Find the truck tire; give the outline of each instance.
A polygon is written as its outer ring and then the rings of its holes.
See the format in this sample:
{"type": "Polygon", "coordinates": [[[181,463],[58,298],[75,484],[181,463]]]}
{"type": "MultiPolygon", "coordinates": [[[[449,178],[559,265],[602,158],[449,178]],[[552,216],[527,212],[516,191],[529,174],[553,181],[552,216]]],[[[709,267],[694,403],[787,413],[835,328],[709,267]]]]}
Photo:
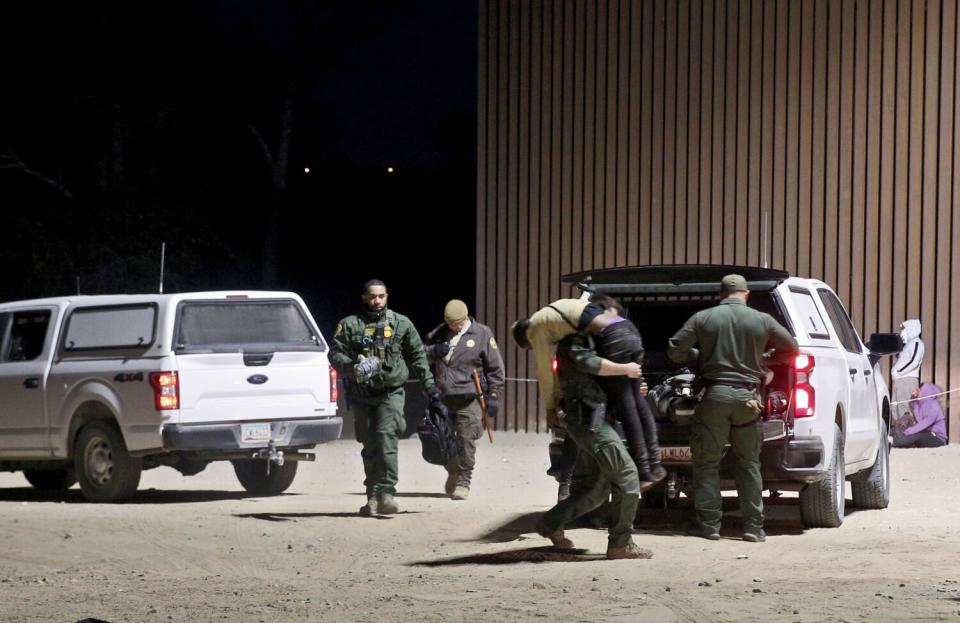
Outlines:
{"type": "Polygon", "coordinates": [[[830,528],[839,527],[843,523],[845,507],[845,479],[844,440],[843,433],[835,423],[835,439],[833,456],[827,476],[821,481],[807,484],[800,492],[799,498],[801,515],[804,526],[809,528],[820,527],[826,527],[830,528]]]}
{"type": "Polygon", "coordinates": [[[281,466],[271,465],[267,474],[267,460],[252,459],[254,460],[236,460],[232,461],[237,478],[245,490],[256,495],[266,496],[279,495],[291,486],[297,471],[297,461],[290,461],[281,466]]]}
{"type": "Polygon", "coordinates": [[[73,465],[61,468],[24,470],[23,474],[29,483],[37,490],[47,492],[57,492],[67,490],[77,482],[73,467],[73,465]]]}
{"type": "Polygon", "coordinates": [[[138,487],[142,469],[142,459],[130,456],[120,433],[112,423],[97,421],[86,425],[79,431],[74,448],[74,468],[84,497],[90,502],[118,502],[130,498],[138,487]]]}
{"type": "Polygon", "coordinates": [[[890,496],[889,443],[886,423],[882,423],[880,433],[880,445],[874,465],[868,470],[863,478],[851,482],[853,503],[860,508],[869,509],[882,509],[888,507],[890,496]]]}

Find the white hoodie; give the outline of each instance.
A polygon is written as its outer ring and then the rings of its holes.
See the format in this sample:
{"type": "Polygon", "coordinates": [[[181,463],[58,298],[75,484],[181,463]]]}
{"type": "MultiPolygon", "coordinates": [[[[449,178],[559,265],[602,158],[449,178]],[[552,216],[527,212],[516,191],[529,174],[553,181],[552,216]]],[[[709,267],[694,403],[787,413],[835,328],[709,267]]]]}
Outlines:
{"type": "Polygon", "coordinates": [[[891,369],[891,377],[895,380],[901,378],[920,378],[920,369],[925,352],[924,342],[920,339],[921,329],[921,324],[919,320],[914,319],[904,321],[901,325],[902,330],[900,334],[904,341],[905,345],[891,369]]]}

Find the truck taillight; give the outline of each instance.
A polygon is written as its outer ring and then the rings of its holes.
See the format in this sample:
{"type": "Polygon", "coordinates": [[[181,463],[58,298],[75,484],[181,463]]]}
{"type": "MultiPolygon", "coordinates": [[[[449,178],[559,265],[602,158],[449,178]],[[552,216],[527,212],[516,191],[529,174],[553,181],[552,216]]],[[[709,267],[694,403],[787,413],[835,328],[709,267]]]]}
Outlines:
{"type": "Polygon", "coordinates": [[[794,417],[798,418],[815,416],[815,391],[809,381],[810,375],[815,366],[815,358],[811,355],[801,353],[796,356],[794,363],[795,379],[793,394],[794,417]]]}
{"type": "Polygon", "coordinates": [[[179,385],[178,376],[176,372],[169,371],[151,372],[149,378],[150,383],[154,390],[155,406],[156,410],[170,410],[179,408],[179,385]]]}
{"type": "Polygon", "coordinates": [[[338,389],[337,385],[338,375],[336,370],[332,365],[329,370],[330,378],[330,399],[333,403],[338,401],[338,389]]]}
{"type": "Polygon", "coordinates": [[[551,360],[551,372],[555,374],[557,373],[558,367],[558,360],[556,356],[553,356],[551,360]]]}

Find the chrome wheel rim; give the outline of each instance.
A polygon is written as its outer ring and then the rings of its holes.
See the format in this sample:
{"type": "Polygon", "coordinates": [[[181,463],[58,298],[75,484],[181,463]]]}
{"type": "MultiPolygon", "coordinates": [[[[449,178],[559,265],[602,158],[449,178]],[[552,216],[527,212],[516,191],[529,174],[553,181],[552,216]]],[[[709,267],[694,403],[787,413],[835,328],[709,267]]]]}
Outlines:
{"type": "Polygon", "coordinates": [[[91,439],[88,443],[85,450],[84,457],[85,472],[88,478],[93,485],[101,487],[107,485],[110,481],[112,477],[113,465],[113,459],[112,450],[109,443],[102,437],[98,436],[91,439]]]}

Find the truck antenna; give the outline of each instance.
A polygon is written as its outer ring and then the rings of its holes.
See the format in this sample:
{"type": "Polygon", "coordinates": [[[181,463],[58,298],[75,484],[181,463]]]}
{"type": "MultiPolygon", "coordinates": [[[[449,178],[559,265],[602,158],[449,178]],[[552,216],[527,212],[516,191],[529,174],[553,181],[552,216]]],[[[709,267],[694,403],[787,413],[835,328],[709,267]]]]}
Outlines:
{"type": "Polygon", "coordinates": [[[768,266],[768,214],[766,210],[763,211],[762,226],[762,245],[761,249],[762,259],[762,266],[765,270],[768,266]]]}
{"type": "Polygon", "coordinates": [[[165,260],[165,242],[162,242],[161,247],[160,270],[159,293],[162,294],[163,292],[164,268],[165,260]]]}

